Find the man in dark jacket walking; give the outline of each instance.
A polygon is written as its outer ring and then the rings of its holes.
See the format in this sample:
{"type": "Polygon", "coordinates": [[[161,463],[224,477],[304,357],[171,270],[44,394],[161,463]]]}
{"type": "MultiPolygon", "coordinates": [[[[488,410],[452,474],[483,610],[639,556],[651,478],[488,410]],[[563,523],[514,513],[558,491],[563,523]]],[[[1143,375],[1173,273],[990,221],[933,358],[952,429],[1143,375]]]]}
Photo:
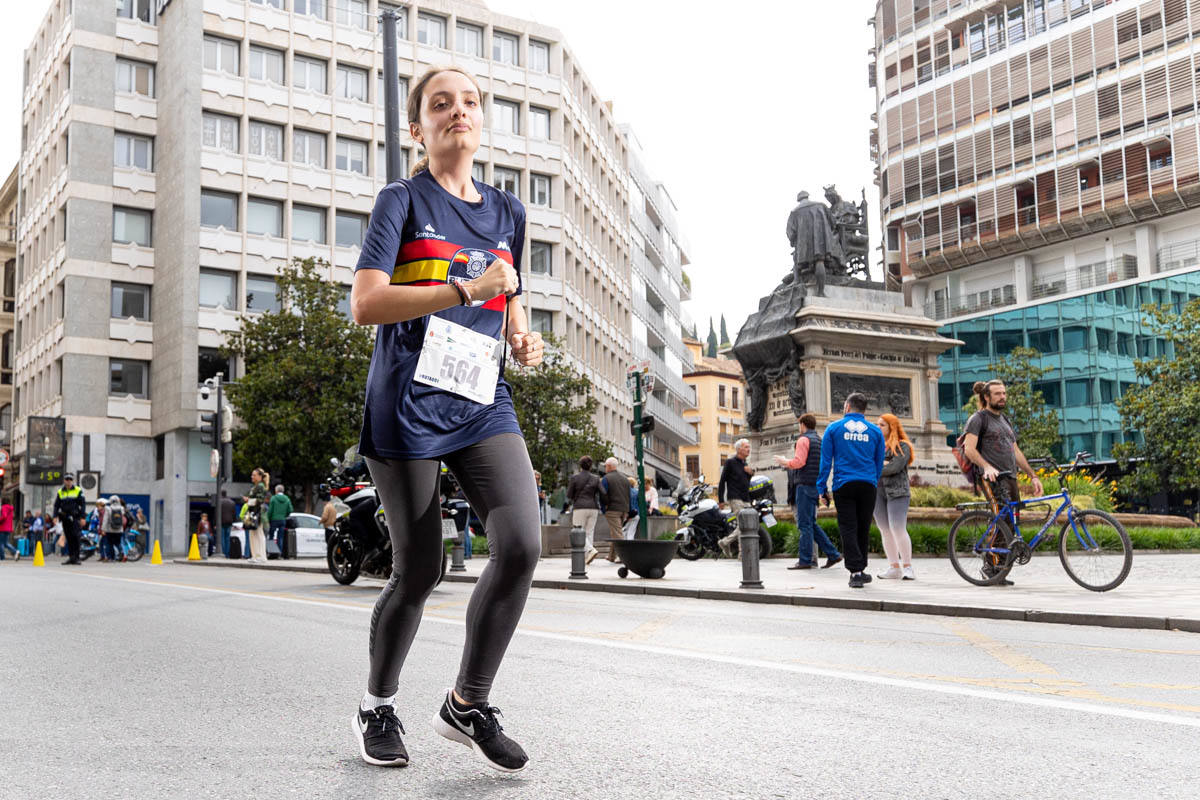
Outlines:
{"type": "MultiPolygon", "coordinates": [[[[756,470],[747,463],[750,454],[751,446],[747,439],[741,438],[735,444],[735,456],[727,459],[723,465],[718,487],[718,503],[728,503],[731,514],[735,515],[750,503],[749,482],[756,470]]],[[[736,529],[731,533],[720,539],[718,543],[723,554],[727,557],[732,556],[732,546],[740,534],[736,529]]]]}
{"type": "Polygon", "coordinates": [[[594,547],[594,532],[599,514],[598,496],[601,479],[591,471],[593,463],[591,456],[583,456],[579,461],[579,471],[569,479],[566,491],[566,498],[571,510],[571,525],[584,528],[586,538],[586,559],[589,564],[599,553],[594,547]]]}
{"type": "MultiPolygon", "coordinates": [[[[614,457],[609,457],[605,463],[606,474],[600,481],[600,499],[609,531],[610,540],[623,539],[623,526],[630,509],[630,491],[633,483],[617,469],[619,461],[614,457]]],[[[616,544],[612,544],[607,560],[611,562],[617,561],[616,544]]]]}
{"type": "Polygon", "coordinates": [[[223,555],[228,559],[230,550],[231,529],[236,516],[236,507],[234,501],[227,496],[227,492],[223,489],[221,493],[219,513],[219,521],[221,533],[221,546],[223,555]]]}
{"type": "Polygon", "coordinates": [[[845,565],[850,574],[849,584],[851,588],[862,588],[872,577],[866,573],[869,533],[874,510],[876,489],[883,466],[885,451],[884,437],[879,427],[864,418],[868,403],[866,396],[856,391],[847,397],[844,406],[844,416],[828,426],[822,440],[821,455],[817,486],[827,504],[829,500],[828,481],[833,472],[833,495],[836,505],[839,531],[845,555],[845,565]]]}
{"type": "Polygon", "coordinates": [[[821,460],[821,437],[816,431],[816,417],[807,412],[798,419],[801,434],[796,445],[794,457],[790,460],[776,455],[777,464],[789,468],[789,478],[794,474],[795,488],[792,498],[796,511],[799,533],[798,562],[787,569],[812,569],[815,565],[812,560],[814,537],[820,550],[825,553],[827,560],[823,568],[829,568],[842,561],[842,557],[825,532],[816,522],[819,495],[816,484],[821,460]]]}
{"type": "Polygon", "coordinates": [[[67,543],[69,558],[63,564],[80,565],[80,526],[85,512],[83,495],[80,489],[74,485],[73,475],[67,473],[63,478],[63,486],[57,493],[52,513],[60,520],[67,543]]]}

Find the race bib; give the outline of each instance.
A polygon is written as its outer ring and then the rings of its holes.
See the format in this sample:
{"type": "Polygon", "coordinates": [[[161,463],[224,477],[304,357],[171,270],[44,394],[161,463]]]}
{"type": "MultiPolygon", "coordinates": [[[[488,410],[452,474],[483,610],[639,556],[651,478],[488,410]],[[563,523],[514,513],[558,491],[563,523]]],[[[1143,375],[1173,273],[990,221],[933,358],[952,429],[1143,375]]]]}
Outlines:
{"type": "Polygon", "coordinates": [[[503,342],[437,316],[431,315],[414,376],[416,382],[435,387],[484,405],[493,404],[499,376],[498,358],[503,342]]]}

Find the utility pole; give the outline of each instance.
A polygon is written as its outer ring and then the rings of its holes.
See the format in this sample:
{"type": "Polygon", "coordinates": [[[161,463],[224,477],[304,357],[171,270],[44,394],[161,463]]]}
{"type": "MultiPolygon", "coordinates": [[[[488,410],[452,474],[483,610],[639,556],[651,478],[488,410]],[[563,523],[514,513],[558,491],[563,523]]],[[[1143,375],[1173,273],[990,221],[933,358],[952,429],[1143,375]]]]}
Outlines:
{"type": "Polygon", "coordinates": [[[633,420],[630,427],[631,433],[634,437],[637,481],[638,512],[639,516],[638,529],[635,538],[648,539],[648,523],[645,490],[644,449],[643,436],[653,431],[655,426],[654,417],[643,413],[644,397],[653,390],[653,376],[649,375],[649,362],[643,362],[628,368],[627,381],[633,393],[633,420]]]}
{"type": "Polygon", "coordinates": [[[214,528],[220,528],[221,491],[227,459],[225,449],[232,438],[232,412],[224,403],[223,394],[224,384],[223,373],[219,372],[212,378],[206,379],[202,391],[215,391],[216,407],[214,413],[201,413],[201,440],[206,443],[211,443],[213,448],[210,457],[210,473],[215,480],[215,488],[213,498],[214,516],[212,522],[214,528]]]}
{"type": "Polygon", "coordinates": [[[386,179],[389,184],[404,177],[401,173],[400,122],[397,51],[396,44],[396,10],[389,8],[380,12],[379,18],[383,43],[383,76],[384,102],[386,179]]]}

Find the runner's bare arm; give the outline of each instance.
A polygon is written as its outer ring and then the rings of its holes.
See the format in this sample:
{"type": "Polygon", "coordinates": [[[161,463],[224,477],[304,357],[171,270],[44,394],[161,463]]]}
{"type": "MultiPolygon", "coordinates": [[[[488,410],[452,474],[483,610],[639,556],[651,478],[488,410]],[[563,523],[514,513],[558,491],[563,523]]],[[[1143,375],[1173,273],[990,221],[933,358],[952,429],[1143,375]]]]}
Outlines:
{"type": "Polygon", "coordinates": [[[543,356],[543,348],[544,344],[540,332],[534,331],[530,333],[526,315],[519,296],[508,298],[507,311],[507,328],[509,332],[508,337],[514,359],[523,366],[535,366],[541,363],[543,356]]]}

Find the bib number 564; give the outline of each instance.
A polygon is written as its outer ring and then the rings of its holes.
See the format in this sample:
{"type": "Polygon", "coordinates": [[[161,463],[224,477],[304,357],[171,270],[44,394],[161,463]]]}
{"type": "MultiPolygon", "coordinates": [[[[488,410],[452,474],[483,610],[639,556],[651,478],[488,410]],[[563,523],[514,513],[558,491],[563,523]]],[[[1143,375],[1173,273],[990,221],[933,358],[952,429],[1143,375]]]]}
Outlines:
{"type": "Polygon", "coordinates": [[[443,358],[441,377],[459,384],[468,383],[475,388],[481,373],[480,366],[473,366],[467,359],[459,359],[447,353],[443,358]]]}

